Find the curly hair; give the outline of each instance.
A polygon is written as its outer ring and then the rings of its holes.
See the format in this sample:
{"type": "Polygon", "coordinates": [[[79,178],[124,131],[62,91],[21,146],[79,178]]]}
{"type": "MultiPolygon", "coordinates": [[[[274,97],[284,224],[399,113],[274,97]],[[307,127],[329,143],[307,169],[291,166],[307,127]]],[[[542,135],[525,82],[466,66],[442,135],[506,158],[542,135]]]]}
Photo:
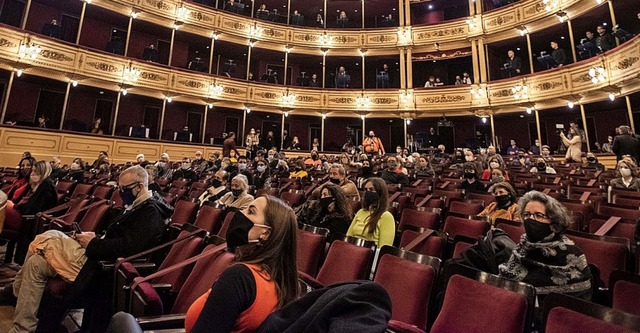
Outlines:
{"type": "Polygon", "coordinates": [[[535,201],[541,203],[545,206],[546,214],[551,222],[550,224],[553,232],[560,233],[567,229],[571,225],[572,221],[571,215],[563,205],[554,198],[538,191],[530,191],[521,197],[518,203],[518,212],[522,217],[525,212],[525,208],[529,202],[535,201]]]}

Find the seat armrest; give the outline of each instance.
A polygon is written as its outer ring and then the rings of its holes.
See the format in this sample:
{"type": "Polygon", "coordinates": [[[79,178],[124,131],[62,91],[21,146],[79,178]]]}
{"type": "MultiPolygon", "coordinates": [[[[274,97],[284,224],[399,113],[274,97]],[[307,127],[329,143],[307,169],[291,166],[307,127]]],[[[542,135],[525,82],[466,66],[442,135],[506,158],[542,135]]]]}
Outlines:
{"type": "Polygon", "coordinates": [[[168,315],[149,317],[145,317],[137,318],[138,323],[143,331],[153,330],[170,329],[184,328],[185,322],[185,314],[176,314],[172,315],[168,315]]]}
{"type": "MultiPolygon", "coordinates": [[[[134,267],[140,267],[144,268],[151,267],[155,266],[155,264],[148,262],[148,260],[144,258],[140,258],[138,259],[134,259],[129,262],[134,263],[134,267]],[[147,266],[144,264],[149,264],[154,266],[147,266]]],[[[115,266],[115,262],[109,261],[101,261],[100,264],[102,268],[102,271],[112,271],[115,266]]]]}
{"type": "Polygon", "coordinates": [[[299,279],[303,282],[309,287],[313,289],[320,289],[324,287],[324,285],[317,280],[311,276],[303,272],[298,271],[298,275],[299,279]]]}

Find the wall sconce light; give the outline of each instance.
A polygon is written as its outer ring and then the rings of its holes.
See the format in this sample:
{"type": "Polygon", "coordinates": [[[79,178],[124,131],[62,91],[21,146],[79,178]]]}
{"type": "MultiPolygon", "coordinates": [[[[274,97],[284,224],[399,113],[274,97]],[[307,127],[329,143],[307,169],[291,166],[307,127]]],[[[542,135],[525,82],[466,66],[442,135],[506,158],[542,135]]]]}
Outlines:
{"type": "Polygon", "coordinates": [[[528,86],[524,84],[520,83],[510,89],[511,90],[515,100],[523,99],[527,99],[528,97],[528,86]]]}
{"type": "Polygon", "coordinates": [[[296,100],[296,96],[295,94],[291,94],[287,88],[287,91],[283,94],[282,99],[282,101],[284,106],[292,106],[294,105],[296,100]]]}
{"type": "Polygon", "coordinates": [[[172,101],[172,97],[169,96],[165,96],[165,99],[167,103],[171,103],[172,101]]]}
{"type": "Polygon", "coordinates": [[[360,95],[362,96],[356,98],[356,104],[357,108],[364,109],[368,108],[370,102],[369,98],[364,96],[364,94],[360,95]]]}
{"type": "Polygon", "coordinates": [[[120,91],[122,95],[122,96],[126,96],[128,92],[129,91],[125,88],[121,88],[120,91]]]}
{"type": "Polygon", "coordinates": [[[249,31],[249,35],[253,37],[259,37],[261,36],[263,32],[263,28],[258,26],[256,21],[254,24],[250,26],[249,31]]]}
{"type": "Polygon", "coordinates": [[[470,29],[471,29],[475,28],[478,24],[478,19],[477,17],[473,17],[473,18],[466,19],[466,24],[469,25],[470,29]]]}
{"type": "Polygon", "coordinates": [[[17,77],[21,77],[23,73],[23,70],[21,69],[14,69],[15,72],[17,77]]]}
{"type": "Polygon", "coordinates": [[[78,81],[76,80],[71,80],[70,82],[73,87],[77,87],[78,83],[78,81]]]}
{"type": "Polygon", "coordinates": [[[221,96],[224,90],[224,88],[222,85],[216,84],[211,84],[209,87],[209,93],[210,97],[214,97],[213,98],[221,96]]]}
{"type": "Polygon", "coordinates": [[[136,19],[138,17],[138,13],[136,11],[132,10],[130,13],[130,17],[133,19],[136,19]]]}
{"type": "Polygon", "coordinates": [[[28,39],[27,41],[20,44],[19,51],[19,57],[22,58],[28,57],[32,59],[33,60],[35,60],[42,51],[41,47],[38,45],[34,43],[30,43],[28,39]]]}
{"type": "Polygon", "coordinates": [[[365,119],[365,115],[364,114],[360,116],[361,120],[364,121],[365,119]]]}
{"type": "Polygon", "coordinates": [[[406,124],[409,125],[411,124],[411,119],[409,118],[406,119],[406,124]]]}
{"type": "Polygon", "coordinates": [[[562,10],[560,10],[556,12],[556,16],[557,16],[560,22],[561,23],[565,22],[564,21],[569,19],[569,18],[566,12],[562,10]]]}
{"type": "Polygon", "coordinates": [[[292,51],[292,47],[291,47],[288,45],[286,45],[284,50],[285,50],[286,53],[290,53],[292,51]]]}
{"type": "Polygon", "coordinates": [[[284,113],[284,117],[288,117],[289,113],[290,112],[286,111],[284,113]]]}
{"type": "Polygon", "coordinates": [[[247,107],[248,108],[245,108],[246,113],[249,114],[251,111],[251,109],[247,107]]]}
{"type": "Polygon", "coordinates": [[[559,7],[559,4],[560,0],[543,0],[542,3],[544,6],[546,11],[552,11],[559,7]]]}
{"type": "Polygon", "coordinates": [[[257,41],[254,39],[250,39],[249,42],[249,47],[254,47],[257,41]]]}
{"type": "Polygon", "coordinates": [[[608,95],[608,96],[611,101],[615,101],[616,95],[615,97],[615,93],[611,92],[608,95]]]}
{"type": "Polygon", "coordinates": [[[596,84],[604,82],[606,78],[605,75],[605,68],[601,66],[595,66],[591,68],[590,67],[588,74],[593,84],[596,84]]]}
{"type": "Polygon", "coordinates": [[[574,102],[570,101],[567,103],[567,106],[571,109],[575,108],[574,107],[574,102]]]}
{"type": "Polygon", "coordinates": [[[126,81],[133,81],[133,82],[137,81],[139,76],[141,75],[141,71],[138,69],[131,66],[133,65],[126,66],[123,72],[123,79],[126,81]]]}
{"type": "Polygon", "coordinates": [[[323,32],[323,33],[319,38],[319,42],[322,46],[331,44],[331,37],[326,33],[328,32],[323,32]]]}
{"type": "Polygon", "coordinates": [[[220,33],[216,31],[215,31],[211,33],[211,38],[215,40],[218,40],[220,37],[220,33]]]}
{"type": "Polygon", "coordinates": [[[322,116],[322,118],[323,120],[327,118],[327,115],[323,113],[322,116]]]}
{"type": "Polygon", "coordinates": [[[519,32],[520,34],[520,36],[524,36],[529,33],[528,28],[527,30],[526,26],[522,25],[516,28],[519,32]]]}
{"type": "Polygon", "coordinates": [[[481,98],[486,92],[482,87],[476,86],[478,87],[472,87],[470,90],[470,92],[474,98],[481,98]]]}
{"type": "Polygon", "coordinates": [[[360,49],[359,52],[361,57],[365,57],[367,52],[367,50],[365,49],[360,49]]]}
{"type": "Polygon", "coordinates": [[[177,8],[176,16],[178,21],[184,22],[188,18],[192,11],[182,5],[181,6],[177,8]]]}

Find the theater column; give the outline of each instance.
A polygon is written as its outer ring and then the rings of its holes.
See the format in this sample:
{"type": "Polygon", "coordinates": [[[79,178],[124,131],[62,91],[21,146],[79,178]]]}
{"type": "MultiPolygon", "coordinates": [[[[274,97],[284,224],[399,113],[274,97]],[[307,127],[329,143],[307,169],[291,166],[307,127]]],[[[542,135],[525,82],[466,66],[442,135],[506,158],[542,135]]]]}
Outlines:
{"type": "MultiPolygon", "coordinates": [[[[321,51],[323,56],[322,57],[322,86],[323,90],[325,88],[326,78],[326,57],[328,50],[329,49],[322,49],[321,51]]],[[[326,2],[325,3],[326,5],[326,2]]]]}
{"type": "Polygon", "coordinates": [[[534,69],[533,56],[531,42],[530,35],[528,32],[525,34],[526,38],[528,51],[529,62],[530,68],[530,73],[534,74],[534,69]]]}
{"type": "Polygon", "coordinates": [[[636,133],[635,130],[634,120],[633,115],[631,101],[628,95],[625,97],[627,108],[629,119],[629,123],[633,133],[636,133]]]}
{"type": "Polygon", "coordinates": [[[167,100],[166,98],[163,98],[163,102],[161,112],[160,126],[159,133],[159,138],[161,141],[162,137],[162,133],[164,128],[164,123],[166,110],[167,100]]]}
{"type": "Polygon", "coordinates": [[[2,112],[0,116],[0,124],[4,124],[5,120],[6,113],[11,92],[13,83],[15,76],[15,71],[11,71],[9,79],[6,90],[6,93],[4,97],[2,108],[2,112]]]}
{"type": "Polygon", "coordinates": [[[404,20],[405,16],[404,5],[404,0],[398,0],[398,22],[400,27],[404,26],[405,24],[404,20]]]}
{"type": "Polygon", "coordinates": [[[247,113],[248,108],[245,107],[244,111],[243,112],[242,130],[242,135],[239,135],[239,137],[244,138],[246,129],[246,120],[248,112],[247,113]]]}
{"type": "Polygon", "coordinates": [[[287,113],[286,111],[283,111],[281,121],[280,140],[280,150],[283,150],[284,148],[284,136],[285,120],[287,113]]]}
{"type": "Polygon", "coordinates": [[[412,89],[413,87],[413,82],[412,61],[412,50],[411,48],[407,48],[406,52],[407,64],[406,62],[407,78],[406,76],[407,81],[406,88],[408,89],[412,89]]]}
{"type": "Polygon", "coordinates": [[[403,125],[404,139],[404,143],[403,147],[406,148],[407,148],[407,123],[408,119],[403,119],[403,125]]]}
{"type": "Polygon", "coordinates": [[[82,6],[81,13],[79,21],[78,30],[76,39],[75,44],[79,44],[83,26],[84,19],[86,11],[87,2],[86,0],[82,2],[82,6]]]}
{"type": "Polygon", "coordinates": [[[410,7],[410,2],[409,0],[405,0],[404,3],[404,8],[405,14],[404,25],[407,26],[411,26],[411,17],[410,12],[411,14],[410,7]]]}
{"type": "Polygon", "coordinates": [[[539,110],[536,109],[535,112],[536,126],[537,130],[537,134],[539,142],[540,148],[541,148],[544,143],[543,142],[541,135],[541,129],[539,115],[539,110]]]}
{"type": "Polygon", "coordinates": [[[405,90],[406,86],[406,66],[405,61],[406,63],[405,56],[405,49],[400,47],[399,51],[399,55],[400,75],[400,88],[405,90]]]}
{"type": "Polygon", "coordinates": [[[72,84],[71,79],[67,84],[63,105],[60,122],[59,129],[62,130],[68,105],[70,90],[72,84]]]}
{"type": "Polygon", "coordinates": [[[25,30],[28,16],[29,16],[30,9],[32,1],[33,0],[27,0],[25,7],[24,15],[22,18],[21,25],[21,29],[24,30],[25,30]]]}
{"type": "Polygon", "coordinates": [[[208,73],[211,74],[212,74],[212,69],[214,54],[215,41],[217,37],[218,36],[214,33],[212,36],[211,40],[210,49],[209,64],[208,73]]]}
{"type": "Polygon", "coordinates": [[[361,84],[362,89],[365,89],[365,60],[366,54],[365,52],[361,52],[361,61],[362,65],[361,69],[362,85],[361,84]]]}
{"type": "Polygon", "coordinates": [[[283,83],[286,87],[287,83],[287,79],[288,65],[288,58],[290,50],[288,47],[285,47],[284,62],[284,74],[283,83]]]}
{"type": "Polygon", "coordinates": [[[480,76],[479,62],[478,61],[479,57],[478,52],[477,42],[475,39],[471,40],[472,59],[473,71],[473,79],[474,83],[478,83],[478,79],[480,76]]]}
{"type": "MultiPolygon", "coordinates": [[[[607,1],[608,6],[610,14],[611,20],[611,26],[614,27],[617,25],[617,21],[616,18],[612,1],[607,1]]],[[[619,44],[620,46],[620,42],[618,38],[616,36],[615,39],[617,47],[619,44]]]]}
{"type": "MultiPolygon", "coordinates": [[[[202,141],[201,139],[202,144],[205,144],[206,140],[206,135],[207,121],[208,117],[209,105],[207,104],[205,104],[204,109],[204,118],[202,132],[202,141]]],[[[238,137],[242,137],[242,135],[238,135],[238,137]]]]}
{"type": "Polygon", "coordinates": [[[134,16],[130,15],[128,24],[127,33],[125,44],[124,57],[127,57],[128,53],[130,38],[132,29],[133,17],[134,16]]]}
{"type": "Polygon", "coordinates": [[[174,47],[175,38],[176,28],[178,26],[174,26],[172,29],[170,44],[169,57],[168,62],[168,66],[171,66],[174,47]]]}
{"type": "Polygon", "coordinates": [[[487,67],[486,50],[484,42],[484,37],[483,39],[482,37],[478,39],[478,47],[480,70],[480,80],[478,81],[473,80],[475,81],[473,82],[485,82],[488,80],[487,71],[487,67]]]}
{"type": "Polygon", "coordinates": [[[361,114],[362,126],[362,138],[366,137],[365,136],[366,130],[365,124],[365,120],[366,118],[364,114],[362,116],[361,114]]]}
{"type": "Polygon", "coordinates": [[[577,58],[576,51],[574,36],[572,26],[572,22],[571,20],[567,20],[567,25],[569,32],[570,43],[572,52],[573,61],[574,63],[577,62],[577,58]]]}
{"type": "MultiPolygon", "coordinates": [[[[291,0],[288,0],[287,5],[287,25],[291,24],[290,23],[291,11],[291,0]]],[[[286,70],[286,67],[285,68],[286,70]]]]}
{"type": "Polygon", "coordinates": [[[491,140],[494,147],[498,145],[497,144],[495,138],[496,138],[495,133],[494,117],[492,113],[490,116],[491,135],[491,140]]]}
{"type": "Polygon", "coordinates": [[[323,151],[324,151],[324,135],[326,114],[322,114],[321,119],[321,137],[320,141],[321,145],[320,150],[323,151]]]}
{"type": "Polygon", "coordinates": [[[587,127],[586,117],[585,114],[584,106],[581,102],[580,106],[581,116],[582,118],[583,128],[585,135],[587,149],[587,153],[591,151],[589,141],[590,141],[589,138],[587,127]]]}
{"type": "Polygon", "coordinates": [[[114,112],[114,119],[111,131],[111,135],[114,136],[115,134],[118,117],[118,116],[120,105],[122,94],[122,92],[118,91],[117,97],[116,100],[116,104],[114,112]]]}
{"type": "Polygon", "coordinates": [[[361,18],[362,29],[365,29],[365,7],[364,0],[361,0],[361,14],[362,20],[361,18]]]}
{"type": "Polygon", "coordinates": [[[250,69],[251,59],[253,44],[255,42],[251,41],[250,42],[248,47],[247,58],[247,63],[246,74],[245,79],[248,80],[249,78],[250,69]]]}
{"type": "MultiPolygon", "coordinates": [[[[327,1],[329,0],[324,0],[323,3],[323,14],[324,18],[323,23],[325,29],[327,26],[327,1]]],[[[323,87],[324,89],[324,86],[323,87]]]]}

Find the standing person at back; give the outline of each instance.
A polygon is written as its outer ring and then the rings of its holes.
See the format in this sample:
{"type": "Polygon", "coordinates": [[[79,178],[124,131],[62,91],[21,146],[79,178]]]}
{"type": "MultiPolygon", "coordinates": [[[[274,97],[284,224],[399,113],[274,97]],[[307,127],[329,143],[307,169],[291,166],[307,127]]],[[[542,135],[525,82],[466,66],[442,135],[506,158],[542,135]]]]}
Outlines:
{"type": "Polygon", "coordinates": [[[240,154],[237,149],[235,143],[235,134],[234,132],[230,132],[227,138],[224,140],[223,145],[223,149],[222,153],[223,153],[222,157],[231,157],[231,151],[235,151],[236,156],[240,156],[240,154]]]}
{"type": "Polygon", "coordinates": [[[364,139],[363,142],[363,146],[367,154],[380,154],[384,155],[385,151],[381,141],[377,136],[376,138],[374,131],[369,131],[369,136],[364,139]]]}
{"type": "Polygon", "coordinates": [[[616,156],[617,161],[621,160],[623,155],[629,155],[638,161],[639,157],[638,151],[640,150],[639,144],[640,144],[639,140],[631,135],[631,130],[629,126],[623,125],[618,128],[620,135],[617,135],[614,139],[612,150],[616,156]]]}

